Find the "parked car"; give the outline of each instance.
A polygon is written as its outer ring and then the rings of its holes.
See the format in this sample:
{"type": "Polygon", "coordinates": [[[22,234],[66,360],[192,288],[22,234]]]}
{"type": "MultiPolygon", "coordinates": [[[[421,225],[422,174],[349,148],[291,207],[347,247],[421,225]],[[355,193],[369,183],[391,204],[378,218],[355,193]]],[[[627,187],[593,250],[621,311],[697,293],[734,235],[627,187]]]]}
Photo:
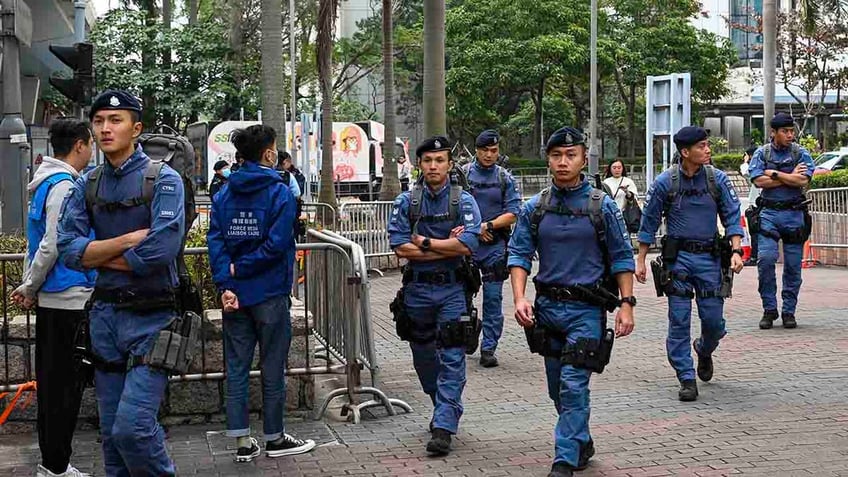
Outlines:
{"type": "Polygon", "coordinates": [[[827,174],[834,171],[848,168],[848,147],[842,147],[838,151],[826,152],[822,154],[817,158],[815,160],[816,167],[814,171],[814,175],[818,175],[827,174]]]}

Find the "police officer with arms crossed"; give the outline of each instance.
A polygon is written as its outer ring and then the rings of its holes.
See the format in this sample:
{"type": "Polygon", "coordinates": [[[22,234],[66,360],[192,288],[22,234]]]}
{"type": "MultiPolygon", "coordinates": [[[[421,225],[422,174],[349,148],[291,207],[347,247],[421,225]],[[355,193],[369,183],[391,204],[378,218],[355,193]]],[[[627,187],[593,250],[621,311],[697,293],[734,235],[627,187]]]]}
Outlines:
{"type": "Polygon", "coordinates": [[[184,188],[180,176],[168,166],[156,168],[135,141],[142,131],[141,103],[127,91],[106,90],[93,101],[90,115],[96,140],[106,159],[105,163],[77,180],[64,204],[59,229],[59,250],[66,266],[81,271],[97,269],[98,275],[89,306],[92,352],[109,365],[97,368],[95,375],[106,476],[175,476],[175,469],[164,444],[164,433],[156,418],[169,379],[166,371],[147,365],[147,356],[159,334],[176,317],[175,290],[178,285],[176,262],[184,233],[184,188]],[[152,200],[148,203],[142,195],[152,185],[152,200]]]}
{"type": "Polygon", "coordinates": [[[482,273],[483,287],[483,338],[481,347],[480,364],[484,367],[498,367],[498,361],[494,354],[503,330],[503,281],[509,277],[506,261],[506,249],[510,235],[510,229],[520,211],[521,199],[515,180],[506,169],[496,164],[499,156],[499,134],[493,130],[485,130],[476,138],[476,160],[463,167],[471,192],[479,207],[483,221],[480,236],[480,245],[473,258],[482,273]]]}
{"type": "Polygon", "coordinates": [[[620,304],[621,308],[615,318],[615,336],[627,336],[634,328],[633,311],[636,301],[632,294],[634,264],[629,237],[621,212],[613,200],[601,191],[592,187],[581,171],[586,164],[586,149],[583,134],[575,128],[565,127],[555,132],[549,139],[546,146],[549,167],[553,175],[552,186],[533,197],[525,203],[509,245],[509,264],[515,305],[515,318],[525,328],[532,351],[544,355],[549,394],[559,415],[555,430],[555,458],[549,477],[565,477],[573,475],[573,471],[585,468],[595,451],[589,429],[589,382],[592,371],[602,372],[611,351],[613,330],[605,330],[606,313],[620,304]],[[535,309],[525,296],[526,280],[531,271],[531,259],[539,251],[539,270],[534,280],[536,291],[535,309]],[[605,354],[607,359],[585,359],[605,354]]]}
{"type": "Polygon", "coordinates": [[[429,395],[434,405],[434,412],[430,427],[432,436],[426,448],[429,453],[444,455],[450,452],[451,435],[457,433],[459,420],[463,412],[462,394],[466,381],[466,349],[470,344],[469,338],[476,342],[479,338],[479,328],[471,330],[478,325],[470,319],[469,300],[466,294],[467,277],[463,270],[464,257],[470,256],[477,249],[480,230],[480,213],[474,198],[449,180],[449,172],[453,164],[448,140],[441,136],[434,136],[422,142],[415,152],[423,175],[411,192],[404,192],[396,198],[388,228],[391,246],[398,257],[410,261],[404,270],[404,286],[399,293],[400,303],[393,304],[400,339],[410,341],[414,365],[424,392],[429,395]]]}
{"type": "Polygon", "coordinates": [[[802,281],[801,268],[803,245],[810,235],[811,222],[802,189],[808,184],[815,168],[812,158],[806,150],[794,142],[795,131],[793,118],[786,113],[778,113],[771,121],[772,141],[755,152],[749,166],[750,177],[754,184],[762,189],[758,204],[761,208],[760,214],[758,262],[759,287],[764,313],[759,325],[760,329],[770,329],[774,320],[778,319],[776,292],[775,264],[778,258],[778,241],[783,241],[784,262],[783,269],[782,311],[781,315],[783,328],[797,328],[795,313],[798,295],[802,281]]]}
{"type": "Polygon", "coordinates": [[[696,297],[701,327],[701,337],[692,343],[698,358],[697,376],[703,381],[711,381],[713,374],[713,353],[726,332],[723,311],[724,300],[730,291],[732,273],[739,273],[743,267],[741,244],[740,205],[737,195],[725,173],[710,166],[711,153],[706,131],[699,127],[687,126],[678,131],[673,138],[682,161],[657,177],[647,194],[638,239],[640,244],[636,272],[639,283],[647,282],[646,256],[664,215],[667,223],[667,236],[663,238],[662,267],[654,263],[654,279],[658,292],[668,296],[669,329],[666,343],[668,359],[675,370],[680,383],[679,398],[682,402],[697,400],[698,392],[690,349],[691,299],[696,297]],[[731,244],[718,238],[717,215],[721,220],[731,244]]]}

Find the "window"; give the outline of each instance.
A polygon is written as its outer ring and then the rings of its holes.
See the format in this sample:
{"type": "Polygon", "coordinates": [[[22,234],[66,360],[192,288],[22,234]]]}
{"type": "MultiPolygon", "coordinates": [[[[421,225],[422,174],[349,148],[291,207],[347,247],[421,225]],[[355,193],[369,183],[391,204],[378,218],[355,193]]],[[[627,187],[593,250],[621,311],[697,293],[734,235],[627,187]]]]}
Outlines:
{"type": "Polygon", "coordinates": [[[755,60],[762,60],[762,36],[756,31],[758,26],[758,20],[762,13],[762,0],[731,0],[730,19],[730,31],[731,41],[738,51],[740,61],[755,60]]]}

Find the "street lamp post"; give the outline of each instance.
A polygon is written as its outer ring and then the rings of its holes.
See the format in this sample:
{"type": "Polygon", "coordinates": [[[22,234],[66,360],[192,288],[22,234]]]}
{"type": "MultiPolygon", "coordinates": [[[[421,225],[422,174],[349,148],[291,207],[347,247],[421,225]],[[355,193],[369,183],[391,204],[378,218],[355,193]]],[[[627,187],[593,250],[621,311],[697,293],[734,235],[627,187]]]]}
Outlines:
{"type": "Polygon", "coordinates": [[[599,169],[599,158],[600,152],[597,142],[598,120],[598,87],[597,48],[598,26],[598,0],[591,0],[590,5],[591,12],[590,17],[591,26],[590,29],[590,114],[589,137],[589,171],[590,175],[596,174],[599,169]]]}

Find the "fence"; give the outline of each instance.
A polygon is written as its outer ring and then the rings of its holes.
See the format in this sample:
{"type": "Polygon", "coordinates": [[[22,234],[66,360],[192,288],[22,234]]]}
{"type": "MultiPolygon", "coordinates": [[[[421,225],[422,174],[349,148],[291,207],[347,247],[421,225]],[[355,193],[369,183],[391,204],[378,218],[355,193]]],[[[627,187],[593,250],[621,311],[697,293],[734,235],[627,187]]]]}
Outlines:
{"type": "Polygon", "coordinates": [[[398,267],[397,259],[390,246],[389,237],[387,230],[393,207],[393,201],[376,201],[374,202],[350,202],[342,203],[339,208],[339,219],[336,225],[336,231],[345,238],[354,242],[362,248],[367,265],[372,268],[398,267]],[[379,266],[373,266],[377,259],[383,260],[379,266]]]}
{"type": "Polygon", "coordinates": [[[807,196],[812,201],[809,207],[812,218],[812,230],[809,243],[810,253],[804,260],[818,262],[828,265],[848,266],[848,188],[830,188],[828,189],[814,189],[807,192],[807,196]]]}
{"type": "MultiPolygon", "coordinates": [[[[402,401],[388,398],[379,388],[379,368],[375,353],[371,321],[369,291],[364,253],[356,244],[338,235],[309,230],[310,243],[297,244],[304,261],[303,304],[292,309],[293,337],[286,374],[292,377],[337,374],[345,376],[345,386],[330,393],[317,409],[316,419],[320,419],[333,400],[340,397],[348,397],[342,408],[343,415],[352,414],[354,422],[359,423],[362,409],[383,405],[389,415],[395,415],[394,405],[408,412],[411,406],[402,401]],[[362,366],[370,370],[372,386],[362,386],[360,376],[362,366]],[[376,398],[361,403],[358,397],[364,393],[376,398]]],[[[23,384],[34,379],[34,316],[9,304],[8,296],[20,280],[23,262],[23,254],[0,255],[3,289],[2,327],[0,334],[0,391],[14,391],[23,384]]],[[[171,382],[214,381],[225,379],[220,315],[215,311],[206,311],[200,354],[191,365],[189,374],[171,377],[171,382]]],[[[188,248],[186,253],[194,268],[209,266],[206,248],[188,248]]],[[[198,286],[205,292],[204,303],[214,302],[214,287],[200,279],[198,286]]],[[[250,372],[251,377],[260,376],[260,370],[255,369],[250,372]]]]}

